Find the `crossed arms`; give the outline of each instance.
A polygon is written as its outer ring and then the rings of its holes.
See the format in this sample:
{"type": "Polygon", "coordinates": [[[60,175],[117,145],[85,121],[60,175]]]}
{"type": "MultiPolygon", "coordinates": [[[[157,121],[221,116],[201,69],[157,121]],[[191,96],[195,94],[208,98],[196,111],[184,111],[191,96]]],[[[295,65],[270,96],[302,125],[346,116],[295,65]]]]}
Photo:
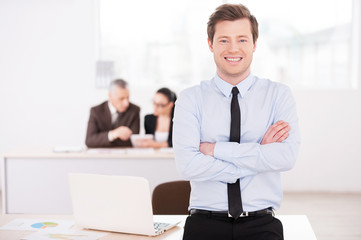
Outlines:
{"type": "Polygon", "coordinates": [[[243,143],[229,142],[201,142],[201,128],[200,113],[194,97],[200,93],[191,93],[179,98],[176,104],[176,108],[174,120],[173,144],[175,153],[175,159],[178,170],[184,179],[195,181],[219,181],[233,183],[239,178],[269,172],[278,172],[290,170],[294,165],[298,151],[299,144],[298,121],[292,96],[286,92],[284,99],[279,105],[282,110],[282,114],[278,114],[275,118],[275,123],[268,128],[260,143],[254,142],[243,143]]]}
{"type": "MultiPolygon", "coordinates": [[[[281,120],[274,124],[268,129],[263,138],[260,144],[262,145],[272,143],[280,143],[284,141],[289,135],[290,127],[288,123],[281,120]]],[[[209,155],[213,157],[214,157],[214,151],[215,143],[210,143],[204,142],[199,144],[199,151],[205,155],[209,155]]]]}

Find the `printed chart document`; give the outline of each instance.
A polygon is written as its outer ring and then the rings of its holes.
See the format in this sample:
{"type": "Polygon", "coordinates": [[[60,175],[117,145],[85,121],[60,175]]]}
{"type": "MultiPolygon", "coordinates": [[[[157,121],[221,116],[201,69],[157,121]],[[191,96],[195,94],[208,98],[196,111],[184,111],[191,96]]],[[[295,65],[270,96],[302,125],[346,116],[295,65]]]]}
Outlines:
{"type": "Polygon", "coordinates": [[[29,230],[32,231],[36,231],[48,229],[52,229],[60,231],[67,230],[72,226],[74,225],[74,221],[72,220],[64,220],[44,219],[16,219],[0,227],[0,230],[21,230],[25,231],[29,230]]]}
{"type": "Polygon", "coordinates": [[[43,231],[37,232],[36,232],[27,236],[23,237],[22,240],[52,240],[56,239],[69,240],[96,240],[107,235],[107,233],[90,231],[72,230],[59,231],[49,230],[51,229],[43,231]]]}

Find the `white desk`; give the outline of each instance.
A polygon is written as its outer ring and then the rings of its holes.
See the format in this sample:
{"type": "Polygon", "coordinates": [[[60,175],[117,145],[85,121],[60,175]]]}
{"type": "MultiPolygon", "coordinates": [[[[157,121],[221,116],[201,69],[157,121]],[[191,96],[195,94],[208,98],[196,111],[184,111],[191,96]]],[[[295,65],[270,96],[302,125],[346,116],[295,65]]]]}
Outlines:
{"type": "Polygon", "coordinates": [[[159,184],[168,181],[179,180],[180,176],[176,170],[173,153],[165,151],[151,151],[144,149],[137,152],[123,153],[118,149],[114,149],[112,154],[106,150],[91,153],[87,151],[76,153],[54,153],[50,147],[46,148],[19,149],[5,154],[2,160],[2,182],[3,212],[7,214],[72,214],[70,194],[68,183],[68,173],[87,173],[142,176],[149,180],[151,191],[159,184]]]}
{"type": "MultiPolygon", "coordinates": [[[[317,240],[308,219],[305,215],[278,215],[277,217],[282,221],[284,229],[284,240],[317,240]]],[[[159,236],[155,237],[149,237],[133,235],[117,233],[110,233],[106,236],[99,239],[103,240],[157,240],[161,239],[172,240],[179,240],[182,238],[184,221],[180,225],[159,236]]],[[[0,218],[0,224],[1,226],[9,222],[14,219],[19,218],[39,218],[43,219],[47,217],[50,219],[72,219],[72,216],[52,216],[18,215],[2,215],[0,218]]],[[[22,237],[26,236],[32,233],[31,231],[0,230],[0,239],[13,240],[18,240],[22,237]]],[[[183,215],[184,219],[187,217],[183,215]]]]}

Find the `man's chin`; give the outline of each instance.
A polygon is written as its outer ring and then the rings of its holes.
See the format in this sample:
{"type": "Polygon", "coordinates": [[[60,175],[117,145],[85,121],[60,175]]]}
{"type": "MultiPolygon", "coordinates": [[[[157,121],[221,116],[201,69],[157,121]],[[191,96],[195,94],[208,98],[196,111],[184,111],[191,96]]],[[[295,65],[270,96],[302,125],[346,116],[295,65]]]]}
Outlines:
{"type": "Polygon", "coordinates": [[[243,77],[247,77],[249,75],[250,71],[249,70],[245,70],[241,69],[243,70],[224,71],[224,75],[230,77],[234,78],[243,77]]]}
{"type": "Polygon", "coordinates": [[[118,112],[122,113],[126,111],[128,109],[126,108],[124,109],[117,109],[118,112]]]}

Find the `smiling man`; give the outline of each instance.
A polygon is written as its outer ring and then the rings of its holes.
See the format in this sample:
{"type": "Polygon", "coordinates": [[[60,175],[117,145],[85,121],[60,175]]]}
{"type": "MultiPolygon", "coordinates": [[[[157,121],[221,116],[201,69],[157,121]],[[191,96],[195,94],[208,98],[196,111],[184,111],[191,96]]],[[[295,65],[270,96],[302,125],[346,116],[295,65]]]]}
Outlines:
{"type": "Polygon", "coordinates": [[[210,80],[183,91],[176,103],[174,120],[173,143],[177,167],[183,178],[191,181],[191,193],[189,209],[190,215],[186,221],[183,240],[254,240],[274,240],[283,239],[283,225],[274,215],[274,211],[280,207],[282,196],[281,172],[289,170],[294,166],[300,143],[299,139],[298,120],[293,97],[289,88],[282,84],[259,78],[253,75],[250,67],[257,44],[258,32],[258,24],[256,19],[244,5],[225,4],[218,7],[210,17],[207,28],[209,49],[213,54],[217,69],[216,75],[210,80]]]}
{"type": "Polygon", "coordinates": [[[256,42],[258,31],[253,38],[250,20],[244,18],[233,21],[222,21],[213,26],[214,30],[208,30],[212,32],[208,40],[209,47],[214,55],[214,60],[217,66],[217,72],[220,77],[232,85],[239,83],[240,78],[245,79],[250,73],[250,67],[253,57],[253,53],[256,49],[256,42]]]}

